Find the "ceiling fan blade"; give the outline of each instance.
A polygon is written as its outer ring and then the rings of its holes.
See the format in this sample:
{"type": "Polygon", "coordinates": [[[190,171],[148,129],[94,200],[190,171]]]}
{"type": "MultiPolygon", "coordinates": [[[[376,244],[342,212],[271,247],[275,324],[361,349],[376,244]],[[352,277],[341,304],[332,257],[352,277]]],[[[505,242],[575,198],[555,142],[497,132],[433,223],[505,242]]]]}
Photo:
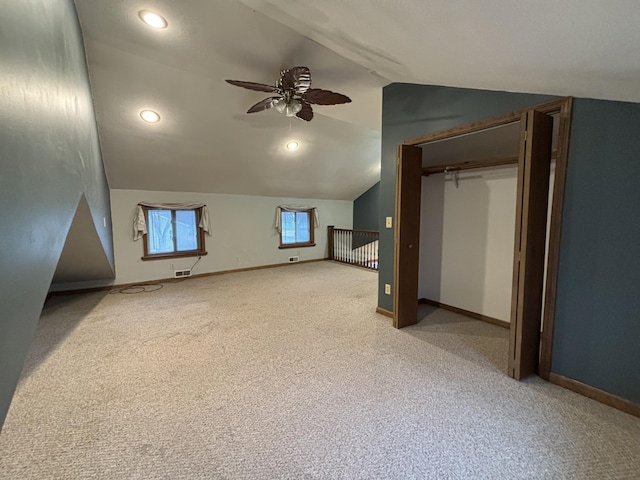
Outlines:
{"type": "Polygon", "coordinates": [[[294,89],[298,94],[302,94],[310,88],[311,82],[310,68],[302,66],[298,66],[287,70],[283,71],[280,83],[284,90],[290,90],[294,89]]]}
{"type": "Polygon", "coordinates": [[[312,104],[325,105],[331,105],[349,103],[351,102],[351,99],[345,95],[327,90],[317,89],[310,89],[303,95],[303,99],[307,102],[312,104]]]}
{"type": "Polygon", "coordinates": [[[252,106],[246,113],[254,113],[266,110],[272,108],[275,104],[281,97],[269,97],[252,106]]]}
{"type": "Polygon", "coordinates": [[[310,121],[313,117],[313,111],[311,105],[303,101],[301,102],[302,108],[296,115],[299,118],[306,121],[310,121]]]}
{"type": "Polygon", "coordinates": [[[227,78],[226,82],[232,85],[256,91],[269,92],[271,93],[280,91],[277,87],[259,83],[233,80],[228,80],[227,78]]]}

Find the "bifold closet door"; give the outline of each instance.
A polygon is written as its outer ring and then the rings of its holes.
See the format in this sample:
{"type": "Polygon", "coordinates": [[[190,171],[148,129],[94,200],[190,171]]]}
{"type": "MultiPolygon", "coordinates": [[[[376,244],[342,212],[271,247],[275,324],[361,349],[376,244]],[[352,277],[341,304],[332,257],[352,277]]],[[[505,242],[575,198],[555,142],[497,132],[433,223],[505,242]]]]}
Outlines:
{"type": "Polygon", "coordinates": [[[532,110],[522,115],[517,195],[513,285],[512,294],[509,364],[509,376],[519,380],[537,371],[539,359],[541,321],[547,214],[553,122],[552,116],[532,110]]]}
{"type": "Polygon", "coordinates": [[[399,145],[397,150],[396,173],[396,198],[394,236],[394,295],[393,324],[395,328],[401,328],[417,323],[420,228],[420,215],[422,171],[422,149],[418,147],[405,145],[399,145]]]}

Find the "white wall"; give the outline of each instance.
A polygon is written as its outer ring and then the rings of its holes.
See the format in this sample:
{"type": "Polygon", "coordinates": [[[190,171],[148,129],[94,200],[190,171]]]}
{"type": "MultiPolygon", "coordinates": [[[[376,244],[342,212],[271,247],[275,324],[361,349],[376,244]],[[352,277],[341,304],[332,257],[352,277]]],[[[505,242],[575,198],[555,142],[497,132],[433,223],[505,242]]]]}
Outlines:
{"type": "Polygon", "coordinates": [[[203,257],[193,270],[194,274],[214,272],[287,262],[290,256],[299,255],[300,260],[327,258],[327,225],[333,225],[339,228],[352,228],[353,201],[303,199],[215,194],[121,190],[111,190],[111,203],[116,273],[115,284],[121,284],[173,277],[172,263],[175,269],[189,268],[195,261],[196,257],[142,261],[143,248],[141,240],[133,241],[133,218],[136,206],[140,201],[155,202],[202,202],[208,205],[211,218],[212,236],[205,235],[207,255],[203,257]],[[280,204],[307,204],[317,207],[320,225],[315,230],[315,247],[287,249],[279,249],[279,236],[274,227],[276,206],[280,204]]]}
{"type": "Polygon", "coordinates": [[[420,269],[419,296],[425,298],[509,322],[510,311],[515,220],[517,166],[460,172],[458,189],[449,175],[440,174],[422,178],[420,269]]]}
{"type": "MultiPolygon", "coordinates": [[[[449,175],[440,174],[422,178],[419,298],[425,298],[505,321],[510,321],[517,184],[517,166],[473,170],[460,173],[458,189],[449,175]]],[[[552,167],[550,186],[549,213],[550,214],[554,175],[552,167]]]]}

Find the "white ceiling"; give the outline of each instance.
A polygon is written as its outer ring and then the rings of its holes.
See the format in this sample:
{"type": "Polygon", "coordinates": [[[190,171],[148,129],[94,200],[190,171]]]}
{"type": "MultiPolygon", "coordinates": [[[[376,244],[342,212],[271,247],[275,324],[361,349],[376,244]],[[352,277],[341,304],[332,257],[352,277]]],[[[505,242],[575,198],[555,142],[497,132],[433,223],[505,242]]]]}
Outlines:
{"type": "MultiPolygon", "coordinates": [[[[451,165],[459,163],[482,160],[495,160],[518,155],[520,150],[520,121],[503,125],[428,143],[422,145],[422,166],[427,167],[451,165]]],[[[552,141],[551,150],[556,152],[559,130],[559,114],[552,114],[553,122],[552,141]]]]}
{"type": "Polygon", "coordinates": [[[640,102],[640,3],[636,0],[538,0],[534,2],[498,0],[393,0],[191,0],[187,1],[153,0],[76,0],[85,42],[106,171],[111,188],[227,193],[310,198],[354,199],[379,179],[380,155],[381,88],[392,81],[588,97],[640,102]],[[243,112],[267,95],[227,85],[224,78],[273,84],[282,68],[305,64],[312,70],[313,86],[343,93],[354,99],[352,104],[315,107],[316,117],[308,123],[270,111],[248,115],[243,112]],[[153,10],[167,17],[169,28],[153,31],[137,18],[139,9],[153,10]],[[142,108],[152,108],[163,116],[159,124],[144,124],[137,115],[142,108]],[[293,153],[283,147],[289,138],[299,140],[301,148],[293,153]]]}
{"type": "Polygon", "coordinates": [[[427,167],[447,165],[472,161],[502,158],[518,155],[520,144],[520,121],[510,124],[433,142],[422,145],[422,166],[427,167]]]}

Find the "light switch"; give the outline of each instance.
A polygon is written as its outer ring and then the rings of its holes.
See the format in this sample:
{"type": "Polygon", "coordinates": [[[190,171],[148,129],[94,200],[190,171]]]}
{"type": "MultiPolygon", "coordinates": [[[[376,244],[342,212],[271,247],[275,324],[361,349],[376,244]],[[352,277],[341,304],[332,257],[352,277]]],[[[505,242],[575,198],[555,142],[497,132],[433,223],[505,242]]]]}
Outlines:
{"type": "Polygon", "coordinates": [[[392,228],[392,218],[391,216],[387,216],[386,219],[386,228],[392,228]]]}

